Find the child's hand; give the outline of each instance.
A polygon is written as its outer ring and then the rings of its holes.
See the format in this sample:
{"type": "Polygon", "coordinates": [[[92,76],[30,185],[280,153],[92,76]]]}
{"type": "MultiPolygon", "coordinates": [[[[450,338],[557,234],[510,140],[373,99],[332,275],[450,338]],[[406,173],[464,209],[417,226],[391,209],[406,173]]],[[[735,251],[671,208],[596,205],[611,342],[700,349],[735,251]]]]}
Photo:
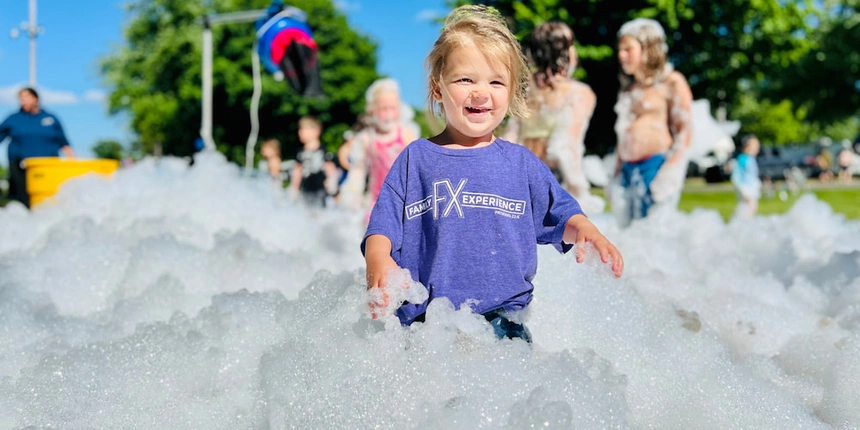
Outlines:
{"type": "Polygon", "coordinates": [[[388,294],[385,290],[388,274],[391,270],[399,268],[391,257],[386,255],[380,258],[367,258],[367,264],[366,277],[368,290],[378,288],[381,292],[381,296],[375,301],[370,302],[371,315],[373,319],[377,319],[381,310],[386,308],[390,303],[390,299],[388,294]]]}
{"type": "Polygon", "coordinates": [[[583,215],[579,214],[570,218],[565,229],[563,240],[567,243],[573,243],[576,247],[576,260],[579,264],[584,261],[585,253],[585,244],[590,242],[595,247],[599,253],[603,263],[608,263],[611,258],[612,264],[611,269],[616,277],[620,277],[623,271],[623,259],[620,253],[614,245],[604,236],[600,233],[594,224],[583,215]]]}
{"type": "Polygon", "coordinates": [[[378,235],[372,235],[367,239],[365,252],[366,258],[366,272],[367,290],[378,288],[382,293],[378,300],[369,303],[371,311],[371,315],[373,319],[377,319],[379,312],[387,307],[390,302],[389,294],[384,290],[387,283],[388,273],[393,269],[398,269],[399,267],[390,255],[390,251],[391,247],[390,242],[386,237],[378,235]]]}

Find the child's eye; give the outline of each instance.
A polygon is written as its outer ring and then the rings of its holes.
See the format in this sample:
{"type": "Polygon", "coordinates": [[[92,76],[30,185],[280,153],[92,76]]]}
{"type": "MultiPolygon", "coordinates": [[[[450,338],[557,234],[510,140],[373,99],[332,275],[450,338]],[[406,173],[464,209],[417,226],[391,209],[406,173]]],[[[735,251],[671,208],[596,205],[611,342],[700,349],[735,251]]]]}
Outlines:
{"type": "Polygon", "coordinates": [[[456,81],[457,82],[471,83],[473,81],[469,78],[461,78],[456,81]]]}
{"type": "Polygon", "coordinates": [[[492,85],[501,86],[505,86],[505,83],[501,81],[492,81],[491,83],[492,85]]]}

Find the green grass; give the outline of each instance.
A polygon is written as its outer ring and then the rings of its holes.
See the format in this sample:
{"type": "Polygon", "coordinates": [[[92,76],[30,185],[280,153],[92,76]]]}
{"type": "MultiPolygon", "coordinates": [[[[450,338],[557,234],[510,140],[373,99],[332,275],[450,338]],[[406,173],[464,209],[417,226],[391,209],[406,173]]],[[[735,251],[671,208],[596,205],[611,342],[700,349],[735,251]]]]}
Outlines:
{"type": "MultiPolygon", "coordinates": [[[[762,198],[759,202],[758,215],[780,214],[787,212],[804,193],[814,193],[818,199],[828,203],[835,212],[844,214],[848,219],[860,219],[860,188],[854,188],[843,188],[808,190],[800,194],[788,194],[787,199],[783,201],[776,197],[770,198],[762,198]]],[[[713,186],[701,185],[693,183],[682,195],[679,205],[680,210],[688,213],[696,209],[709,209],[718,211],[724,220],[729,220],[735,210],[737,199],[735,192],[725,186],[713,186]]],[[[602,189],[592,189],[593,193],[603,196],[602,189]]]]}
{"type": "MultiPolygon", "coordinates": [[[[683,193],[679,206],[681,211],[689,212],[697,208],[704,208],[717,210],[724,219],[728,220],[733,213],[738,199],[733,191],[697,191],[683,193]]],[[[841,213],[850,219],[860,219],[860,189],[853,188],[851,189],[828,189],[807,191],[804,193],[814,193],[818,199],[828,203],[835,212],[841,213]]],[[[789,210],[802,194],[793,195],[789,194],[785,201],[775,198],[762,198],[759,202],[758,215],[781,214],[789,210]]]]}

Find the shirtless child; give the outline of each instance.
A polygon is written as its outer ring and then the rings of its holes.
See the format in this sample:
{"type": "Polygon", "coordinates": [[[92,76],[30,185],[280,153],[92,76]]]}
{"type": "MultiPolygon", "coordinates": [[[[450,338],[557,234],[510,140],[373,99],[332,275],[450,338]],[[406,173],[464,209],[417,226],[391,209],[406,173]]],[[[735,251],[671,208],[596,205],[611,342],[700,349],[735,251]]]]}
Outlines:
{"type": "Polygon", "coordinates": [[[613,196],[613,209],[621,225],[626,226],[633,220],[646,217],[655,205],[676,203],[686,175],[688,149],[691,137],[691,118],[692,94],[684,76],[667,63],[667,49],[665,34],[659,23],[650,19],[639,18],[624,24],[619,31],[618,58],[622,68],[621,89],[615,108],[618,117],[615,128],[618,138],[616,174],[624,191],[621,196],[613,196]]]}

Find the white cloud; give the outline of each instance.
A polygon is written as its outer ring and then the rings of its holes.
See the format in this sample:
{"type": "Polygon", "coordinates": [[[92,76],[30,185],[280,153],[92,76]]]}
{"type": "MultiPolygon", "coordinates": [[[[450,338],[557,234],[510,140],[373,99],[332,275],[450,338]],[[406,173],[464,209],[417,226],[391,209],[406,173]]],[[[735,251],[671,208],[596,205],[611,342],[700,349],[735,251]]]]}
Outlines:
{"type": "Polygon", "coordinates": [[[415,16],[415,21],[424,21],[433,22],[441,18],[443,18],[447,15],[437,10],[429,9],[423,9],[418,12],[415,16]]]}
{"type": "Polygon", "coordinates": [[[70,91],[48,89],[50,88],[36,87],[39,94],[40,104],[49,105],[60,105],[77,104],[79,100],[78,96],[74,93],[70,91]]]}
{"type": "Polygon", "coordinates": [[[345,14],[352,12],[357,12],[361,10],[361,3],[358,1],[339,0],[335,0],[334,5],[338,10],[345,14]]]}
{"type": "Polygon", "coordinates": [[[84,101],[91,102],[102,103],[107,100],[107,94],[103,90],[97,89],[91,89],[84,92],[83,97],[82,95],[84,101]]]}
{"type": "MultiPolygon", "coordinates": [[[[39,95],[40,104],[52,106],[59,105],[68,105],[80,103],[79,97],[74,92],[63,90],[58,90],[42,87],[37,87],[36,89],[39,95]]],[[[21,89],[28,85],[22,82],[6,86],[0,86],[0,105],[6,105],[19,106],[18,94],[21,89]]]]}
{"type": "Polygon", "coordinates": [[[3,87],[0,87],[0,105],[6,106],[7,105],[12,105],[17,106],[19,102],[18,101],[18,91],[24,86],[21,84],[12,85],[3,87]]]}

